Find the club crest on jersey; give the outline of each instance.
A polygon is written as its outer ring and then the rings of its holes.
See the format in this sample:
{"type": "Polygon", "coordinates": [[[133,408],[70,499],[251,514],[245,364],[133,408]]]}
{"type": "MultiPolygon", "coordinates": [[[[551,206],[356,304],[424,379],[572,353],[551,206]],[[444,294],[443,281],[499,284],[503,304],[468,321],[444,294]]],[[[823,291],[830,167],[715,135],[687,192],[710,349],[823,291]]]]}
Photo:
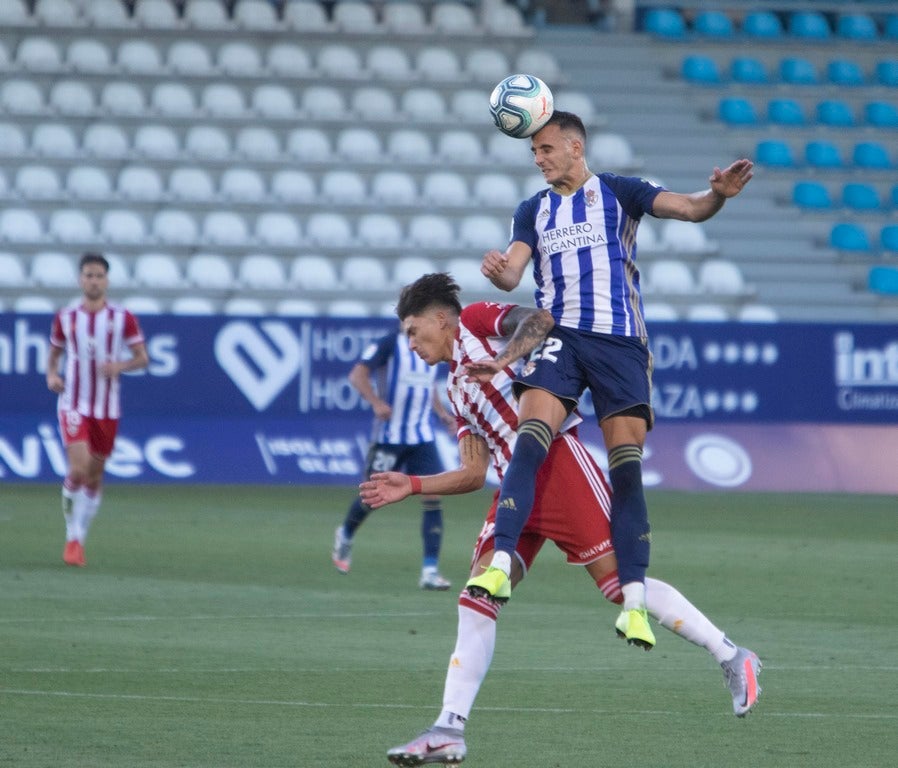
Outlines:
{"type": "Polygon", "coordinates": [[[587,189],[584,196],[586,206],[591,207],[598,202],[598,193],[593,189],[587,189]]]}
{"type": "Polygon", "coordinates": [[[531,375],[535,371],[536,367],[536,361],[529,361],[522,367],[520,375],[521,377],[525,377],[531,375]]]}

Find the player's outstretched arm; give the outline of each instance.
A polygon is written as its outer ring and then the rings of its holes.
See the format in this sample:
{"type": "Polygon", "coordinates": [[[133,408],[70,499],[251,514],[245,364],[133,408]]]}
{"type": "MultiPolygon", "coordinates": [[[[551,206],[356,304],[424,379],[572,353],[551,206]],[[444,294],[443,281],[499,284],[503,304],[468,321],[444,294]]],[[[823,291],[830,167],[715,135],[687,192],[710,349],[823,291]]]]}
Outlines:
{"type": "Polygon", "coordinates": [[[360,496],[363,502],[375,509],[400,501],[415,493],[430,495],[457,495],[480,489],[484,484],[490,460],[489,449],[482,437],[466,433],[459,442],[459,449],[461,466],[457,469],[433,475],[416,477],[421,486],[414,489],[412,477],[403,473],[393,472],[376,473],[360,484],[360,496]]]}
{"type": "Polygon", "coordinates": [[[498,288],[505,291],[511,291],[519,285],[531,257],[531,250],[529,246],[519,241],[511,243],[504,253],[497,250],[488,251],[483,258],[480,271],[498,288]]]}
{"type": "Polygon", "coordinates": [[[702,222],[714,216],[723,206],[726,200],[739,194],[753,176],[753,163],[747,159],[739,159],[725,169],[715,167],[709,179],[710,187],[704,191],[686,194],[663,191],[658,194],[653,203],[652,214],[657,217],[696,222],[702,222]]]}
{"type": "Polygon", "coordinates": [[[555,324],[554,320],[548,310],[516,306],[503,317],[501,330],[504,336],[511,336],[508,345],[502,354],[496,358],[475,361],[466,365],[467,380],[485,383],[496,373],[515,361],[528,355],[542,343],[555,324]]]}

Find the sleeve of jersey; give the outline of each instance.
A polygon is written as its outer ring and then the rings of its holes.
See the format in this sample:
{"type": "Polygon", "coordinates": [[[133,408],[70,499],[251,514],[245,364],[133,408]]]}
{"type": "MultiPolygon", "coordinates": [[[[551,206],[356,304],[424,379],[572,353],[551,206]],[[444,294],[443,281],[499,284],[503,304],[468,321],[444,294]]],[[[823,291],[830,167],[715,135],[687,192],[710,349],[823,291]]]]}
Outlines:
{"type": "Polygon", "coordinates": [[[513,216],[510,242],[521,242],[527,245],[534,251],[536,250],[537,240],[535,224],[538,207],[538,195],[519,204],[513,216]]]}
{"type": "Polygon", "coordinates": [[[501,332],[502,319],[517,305],[513,304],[502,304],[494,302],[477,302],[463,308],[460,317],[461,322],[471,333],[480,338],[500,337],[506,335],[501,332]]]}
{"type": "Polygon", "coordinates": [[[394,351],[395,338],[394,334],[390,334],[371,344],[364,350],[359,362],[363,363],[371,369],[378,369],[386,366],[394,351]]]}
{"type": "Polygon", "coordinates": [[[654,201],[657,196],[665,188],[640,178],[619,176],[609,173],[602,175],[602,181],[608,185],[614,192],[616,197],[627,214],[633,218],[638,218],[646,213],[651,214],[654,201]]]}
{"type": "Polygon", "coordinates": [[[125,341],[128,346],[144,343],[145,340],[140,327],[138,320],[130,311],[125,311],[125,324],[124,333],[125,341]]]}
{"type": "Polygon", "coordinates": [[[59,312],[54,317],[51,329],[50,342],[52,346],[65,349],[65,339],[62,330],[62,325],[59,312]]]}

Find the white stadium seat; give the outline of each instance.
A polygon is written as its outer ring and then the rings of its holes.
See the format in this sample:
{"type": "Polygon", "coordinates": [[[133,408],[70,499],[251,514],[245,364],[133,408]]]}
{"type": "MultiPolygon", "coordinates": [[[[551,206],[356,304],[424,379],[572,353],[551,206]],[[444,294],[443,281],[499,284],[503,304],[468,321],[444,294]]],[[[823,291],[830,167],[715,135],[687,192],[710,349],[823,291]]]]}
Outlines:
{"type": "Polygon", "coordinates": [[[93,221],[86,211],[72,208],[54,210],[50,215],[47,228],[50,236],[57,241],[64,243],[84,243],[94,240],[97,235],[93,221]]]}
{"type": "Polygon", "coordinates": [[[266,65],[273,74],[280,77],[306,77],[313,72],[312,60],[308,50],[294,43],[276,42],[268,50],[266,56],[266,65]]]}
{"type": "Polygon", "coordinates": [[[646,322],[665,321],[675,321],[679,319],[678,311],[672,305],[665,302],[657,301],[650,301],[645,303],[644,314],[644,318],[646,322]]]}
{"type": "Polygon", "coordinates": [[[737,319],[742,322],[777,322],[779,318],[776,310],[769,306],[760,304],[746,304],[737,312],[737,319]]]}
{"type": "Polygon", "coordinates": [[[119,192],[124,198],[132,200],[146,200],[150,201],[157,200],[163,195],[164,186],[160,174],[155,168],[149,166],[129,165],[122,169],[118,177],[116,187],[119,192]]]}
{"type": "Polygon", "coordinates": [[[527,25],[522,17],[520,9],[515,6],[497,3],[484,4],[482,17],[483,25],[487,34],[506,36],[512,35],[529,36],[533,34],[531,29],[527,25]]]}
{"type": "Polygon", "coordinates": [[[378,86],[363,86],[354,91],[350,99],[350,107],[353,113],[361,120],[365,121],[388,120],[395,120],[398,112],[398,106],[396,98],[392,92],[385,88],[378,86]]]}
{"type": "Polygon", "coordinates": [[[444,33],[448,37],[475,34],[482,31],[473,10],[458,2],[447,2],[434,5],[431,17],[431,22],[436,33],[444,33]]]}
{"type": "Polygon", "coordinates": [[[449,260],[445,267],[445,271],[449,273],[463,290],[477,290],[482,291],[490,289],[491,283],[480,271],[481,263],[479,259],[469,258],[455,258],[449,260]]]}
{"type": "Polygon", "coordinates": [[[629,141],[621,135],[612,133],[600,133],[593,136],[588,142],[587,153],[589,160],[597,165],[599,171],[606,169],[617,170],[624,170],[638,167],[642,164],[635,156],[629,141]]]}
{"type": "Polygon", "coordinates": [[[102,41],[91,38],[80,38],[71,42],[67,48],[66,59],[69,66],[76,72],[93,73],[108,73],[112,66],[112,54],[108,45],[102,41]]]}
{"type": "Polygon", "coordinates": [[[0,240],[14,243],[39,241],[43,239],[43,226],[40,219],[33,210],[26,208],[7,208],[0,212],[0,240]]]}
{"type": "Polygon", "coordinates": [[[370,317],[372,314],[367,304],[361,301],[352,299],[342,299],[340,300],[334,300],[328,303],[325,309],[327,316],[334,317],[344,317],[361,318],[370,317]]]}
{"type": "Polygon", "coordinates": [[[145,315],[155,315],[162,314],[164,310],[161,301],[155,297],[143,295],[131,295],[123,298],[121,302],[122,306],[139,317],[145,315]]]}
{"type": "Polygon", "coordinates": [[[386,3],[383,8],[383,23],[386,31],[404,35],[418,35],[426,33],[429,29],[423,6],[412,3],[386,3]]]}
{"type": "Polygon", "coordinates": [[[304,171],[287,168],[276,171],[273,175],[271,181],[271,194],[281,202],[290,203],[302,203],[314,201],[316,195],[316,189],[315,182],[311,175],[304,171]]]}
{"type": "Polygon", "coordinates": [[[343,285],[351,290],[361,293],[374,290],[383,290],[389,285],[388,276],[381,260],[373,257],[357,255],[348,257],[344,262],[341,269],[341,281],[343,285]]]}
{"type": "Polygon", "coordinates": [[[176,131],[165,125],[152,124],[139,126],[134,135],[133,144],[134,150],[138,153],[149,158],[164,159],[176,157],[180,152],[180,143],[176,131]]]}
{"type": "Polygon", "coordinates": [[[142,115],[147,109],[145,94],[138,85],[125,81],[109,81],[104,84],[100,91],[99,102],[101,110],[111,115],[142,115]]]}
{"type": "Polygon", "coordinates": [[[7,25],[23,25],[31,23],[28,6],[26,6],[25,0],[6,0],[6,2],[0,3],[0,24],[7,25]]]}
{"type": "Polygon", "coordinates": [[[498,164],[502,166],[515,167],[532,167],[533,159],[528,142],[511,138],[496,130],[487,141],[486,151],[488,156],[498,164]]]}
{"type": "Polygon", "coordinates": [[[117,50],[116,61],[119,67],[125,72],[140,74],[161,74],[164,70],[162,57],[158,49],[153,43],[140,39],[128,39],[121,44],[117,50]]]}
{"type": "Polygon", "coordinates": [[[267,246],[283,248],[291,248],[297,246],[301,241],[301,233],[297,218],[294,214],[278,211],[266,211],[257,218],[254,228],[254,236],[259,243],[267,246]]]}
{"type": "Polygon", "coordinates": [[[281,145],[277,134],[271,129],[263,125],[250,125],[239,130],[236,136],[234,147],[235,153],[249,160],[269,161],[278,159],[281,154],[281,145]]]}
{"type": "Polygon", "coordinates": [[[186,316],[205,316],[215,314],[216,311],[214,302],[210,299],[202,296],[180,295],[173,299],[170,309],[172,314],[186,316]]]}
{"type": "Polygon", "coordinates": [[[212,58],[207,47],[198,42],[191,40],[177,40],[169,48],[166,55],[166,62],[169,69],[176,74],[196,76],[201,75],[208,75],[214,71],[212,58]]]}
{"type": "Polygon", "coordinates": [[[414,72],[408,55],[404,49],[390,45],[379,45],[373,47],[368,51],[365,68],[370,75],[377,81],[407,81],[413,76],[414,72]]]}
{"type": "Polygon", "coordinates": [[[557,109],[562,109],[576,114],[588,125],[596,120],[596,109],[595,104],[591,97],[585,93],[577,90],[559,90],[554,96],[554,102],[557,109]]]}
{"type": "Polygon", "coordinates": [[[226,168],[219,180],[219,192],[222,198],[228,200],[246,202],[258,202],[263,200],[266,196],[265,182],[260,173],[252,168],[236,167],[226,168]]]}
{"type": "Polygon", "coordinates": [[[141,26],[150,29],[176,29],[180,23],[177,11],[170,0],[140,0],[134,6],[134,20],[141,26]]]}
{"type": "Polygon", "coordinates": [[[262,54],[257,47],[249,43],[241,41],[232,41],[224,44],[219,50],[216,57],[218,68],[223,72],[230,75],[245,76],[255,76],[263,73],[264,69],[262,54]]]}
{"type": "Polygon", "coordinates": [[[208,253],[199,253],[190,257],[187,263],[185,274],[188,281],[199,288],[210,290],[226,290],[232,288],[234,284],[234,277],[233,270],[229,261],[221,255],[208,253]]]}
{"type": "Polygon", "coordinates": [[[55,312],[57,308],[53,300],[46,296],[40,295],[24,295],[16,298],[12,306],[12,311],[19,314],[30,313],[40,313],[49,314],[55,312]]]}
{"type": "Polygon", "coordinates": [[[663,243],[675,252],[686,253],[705,253],[716,249],[716,245],[708,240],[700,223],[669,219],[662,224],[661,237],[663,243]]]}
{"type": "Polygon", "coordinates": [[[203,89],[200,100],[202,109],[212,117],[239,117],[245,115],[246,109],[243,95],[237,87],[228,83],[217,82],[208,85],[203,89]]]}
{"type": "Polygon", "coordinates": [[[258,31],[263,30],[274,30],[278,28],[279,23],[274,5],[266,0],[238,0],[233,10],[233,19],[236,24],[244,29],[258,31]]]}
{"type": "Polygon", "coordinates": [[[454,91],[450,99],[449,106],[451,114],[464,121],[471,121],[477,119],[489,121],[488,104],[488,94],[484,92],[483,88],[462,88],[454,91]]]}
{"type": "Polygon", "coordinates": [[[27,277],[21,261],[17,255],[9,252],[0,252],[0,286],[17,288],[27,285],[27,277]]]}
{"type": "Polygon", "coordinates": [[[513,178],[505,174],[497,173],[488,173],[478,176],[473,183],[473,199],[477,205],[515,207],[523,199],[513,178]]]}
{"type": "Polygon", "coordinates": [[[149,288],[171,289],[183,287],[183,277],[178,261],[173,255],[164,253],[146,253],[139,255],[135,262],[134,279],[137,284],[149,288]]]}
{"type": "Polygon", "coordinates": [[[455,245],[455,235],[451,222],[447,218],[437,214],[420,214],[413,217],[409,223],[408,236],[409,245],[430,248],[447,248],[455,245]]]}
{"type": "Polygon", "coordinates": [[[549,84],[557,83],[562,77],[561,68],[553,55],[546,51],[533,47],[525,47],[516,57],[514,69],[519,72],[531,73],[549,84]]]}
{"type": "Polygon", "coordinates": [[[124,4],[119,0],[91,0],[83,4],[84,11],[86,18],[92,26],[102,29],[120,29],[133,26],[133,21],[127,14],[124,4]]]}
{"type": "Polygon", "coordinates": [[[203,219],[202,228],[202,238],[204,242],[211,245],[232,246],[241,246],[247,244],[249,240],[249,229],[245,220],[240,214],[229,210],[218,210],[207,213],[203,219]]]}
{"type": "Polygon", "coordinates": [[[434,123],[442,121],[447,116],[447,107],[445,99],[441,93],[435,89],[423,87],[412,87],[402,93],[400,106],[401,112],[408,118],[417,122],[434,123]]]}
{"type": "Polygon", "coordinates": [[[188,117],[193,116],[197,108],[195,97],[191,89],[182,83],[172,82],[162,82],[155,85],[152,89],[150,99],[151,108],[163,117],[188,117]]]}
{"type": "Polygon", "coordinates": [[[60,287],[66,288],[70,287],[74,289],[78,284],[78,277],[75,258],[67,254],[56,252],[39,252],[32,257],[30,272],[31,281],[36,285],[53,288],[60,287]]]}
{"type": "MultiPolygon", "coordinates": [[[[0,155],[19,156],[23,155],[26,151],[28,146],[28,141],[22,126],[9,122],[0,123],[0,155]]],[[[67,130],[71,138],[73,147],[76,146],[73,132],[69,129],[67,130]]],[[[34,149],[43,155],[39,150],[34,149]]],[[[66,128],[69,126],[60,126],[66,128]]]]}
{"type": "Polygon", "coordinates": [[[428,175],[423,181],[421,195],[422,199],[427,203],[440,206],[467,206],[469,199],[469,193],[467,183],[462,175],[453,171],[436,171],[428,175]]]}
{"type": "Polygon", "coordinates": [[[28,164],[20,167],[16,172],[14,185],[19,194],[26,199],[54,198],[60,194],[62,187],[58,174],[53,168],[42,165],[34,165],[28,164]]]}
{"type": "Polygon", "coordinates": [[[437,158],[447,164],[477,164],[482,160],[484,152],[480,139],[473,131],[462,129],[455,129],[441,132],[437,147],[437,158]]]}
{"type": "Polygon", "coordinates": [[[458,82],[462,77],[462,68],[458,57],[451,49],[441,46],[423,47],[418,53],[415,60],[415,70],[423,80],[433,82],[458,82]]]}
{"type": "Polygon", "coordinates": [[[325,162],[332,158],[332,149],[330,137],[324,130],[314,127],[303,127],[292,129],[288,136],[286,150],[295,159],[305,162],[325,162]]]}
{"type": "Polygon", "coordinates": [[[258,299],[246,297],[236,297],[227,300],[223,306],[223,310],[224,314],[232,316],[261,316],[269,314],[265,303],[258,299]]]}
{"type": "Polygon", "coordinates": [[[316,119],[343,119],[350,114],[343,94],[336,88],[326,85],[313,85],[304,90],[301,99],[301,107],[305,116],[316,119]]]}
{"type": "Polygon", "coordinates": [[[335,144],[335,150],[338,157],[348,161],[369,162],[382,156],[383,150],[380,138],[373,130],[363,127],[354,127],[341,130],[337,136],[335,144]]]}
{"type": "Polygon", "coordinates": [[[99,229],[101,237],[107,242],[118,244],[134,244],[143,242],[146,238],[146,225],[144,219],[137,213],[131,210],[123,209],[106,210],[101,216],[99,229]]]}
{"type": "Polygon", "coordinates": [[[394,262],[392,273],[392,284],[397,287],[409,284],[425,274],[432,274],[438,271],[433,261],[427,258],[416,256],[410,256],[406,257],[401,257],[394,262]]]}
{"type": "Polygon", "coordinates": [[[353,243],[352,228],[346,217],[338,213],[314,213],[309,216],[306,225],[306,235],[309,241],[314,244],[331,247],[346,247],[353,243]]]}
{"type": "Polygon", "coordinates": [[[688,307],[686,311],[686,320],[690,321],[713,322],[724,322],[730,319],[727,310],[721,305],[707,303],[705,304],[693,304],[688,307]]]}
{"type": "Polygon", "coordinates": [[[378,22],[373,6],[368,3],[357,0],[342,0],[333,7],[333,20],[338,30],[355,34],[378,34],[382,28],[378,22]]]}
{"type": "Polygon", "coordinates": [[[655,253],[662,252],[666,248],[661,242],[655,229],[655,225],[644,217],[640,222],[637,229],[636,242],[638,253],[655,253]]]}
{"type": "Polygon", "coordinates": [[[220,0],[190,0],[185,4],[184,19],[187,25],[196,29],[219,30],[229,27],[231,23],[224,5],[220,0]]]}
{"type": "Polygon", "coordinates": [[[693,294],[696,289],[692,274],[688,266],[681,261],[669,259],[662,259],[649,263],[647,277],[647,287],[651,293],[670,294],[693,294]]]}
{"type": "Polygon", "coordinates": [[[332,170],[327,172],[322,176],[320,186],[321,196],[325,200],[343,204],[361,204],[367,200],[367,191],[364,179],[361,174],[351,170],[332,170]]]}
{"type": "Polygon", "coordinates": [[[418,164],[423,163],[430,163],[435,160],[434,153],[430,138],[424,132],[414,129],[400,129],[390,133],[387,143],[387,155],[389,159],[402,163],[418,164]]]}
{"type": "Polygon", "coordinates": [[[284,119],[294,119],[296,111],[296,106],[292,93],[287,87],[277,84],[267,83],[254,88],[251,97],[251,107],[256,114],[263,118],[284,119]]]}
{"type": "Polygon", "coordinates": [[[504,249],[508,245],[510,233],[506,223],[492,216],[474,214],[463,218],[459,225],[459,240],[463,246],[469,247],[475,250],[504,249]]]}
{"type": "Polygon", "coordinates": [[[328,291],[336,291],[340,286],[340,282],[335,268],[331,260],[323,256],[317,255],[298,256],[292,262],[290,272],[290,283],[305,290],[328,291]]]}
{"type": "MultiPolygon", "coordinates": [[[[465,72],[470,79],[477,82],[493,85],[508,75],[512,70],[508,59],[501,51],[490,48],[483,48],[472,51],[467,57],[465,63],[465,72]]],[[[482,94],[480,99],[485,100],[488,94],[482,94]]]]}
{"type": "Polygon", "coordinates": [[[319,308],[315,303],[304,299],[295,299],[291,298],[278,301],[274,308],[274,313],[279,316],[298,317],[316,317],[319,313],[319,308]]]}
{"type": "Polygon", "coordinates": [[[197,243],[199,238],[197,225],[192,216],[182,210],[172,209],[166,209],[158,212],[153,216],[151,230],[158,242],[169,245],[192,245],[197,243]]]}
{"type": "Polygon", "coordinates": [[[274,256],[266,254],[249,254],[242,259],[238,268],[238,280],[245,287],[256,290],[282,290],[286,284],[286,274],[281,260],[274,256]]]}
{"type": "Polygon", "coordinates": [[[419,192],[414,178],[411,174],[398,170],[389,170],[376,173],[371,181],[371,195],[376,202],[394,206],[401,205],[412,205],[418,200],[419,192]]]}
{"type": "Polygon", "coordinates": [[[33,11],[34,16],[44,25],[52,27],[73,27],[79,25],[79,8],[69,0],[36,0],[33,11]]]}
{"type": "Polygon", "coordinates": [[[25,37],[19,44],[16,53],[16,63],[25,70],[38,72],[43,71],[56,71],[62,67],[63,57],[59,46],[51,38],[44,36],[25,37]]]}
{"type": "Polygon", "coordinates": [[[698,282],[699,288],[709,293],[723,295],[738,295],[745,292],[746,288],[742,273],[736,263],[723,259],[710,259],[700,265],[698,271],[698,282]]]}
{"type": "Polygon", "coordinates": [[[82,116],[91,114],[95,108],[95,100],[93,91],[86,82],[75,80],[63,80],[55,83],[50,89],[48,96],[48,105],[61,115],[82,116]]]}
{"type": "Polygon", "coordinates": [[[173,199],[194,202],[208,202],[215,199],[216,194],[215,185],[209,173],[205,168],[192,166],[174,168],[169,177],[167,187],[169,194],[173,199]]]}
{"type": "Polygon", "coordinates": [[[284,5],[283,12],[283,21],[289,27],[301,32],[319,32],[331,30],[332,26],[329,21],[323,6],[316,0],[292,0],[284,5]]]}
{"type": "Polygon", "coordinates": [[[344,79],[361,77],[364,72],[362,56],[356,47],[340,43],[325,45],[320,49],[316,58],[317,70],[327,78],[331,77],[344,79]]]}
{"type": "Polygon", "coordinates": [[[193,125],[187,131],[184,142],[184,148],[186,153],[194,157],[209,160],[219,160],[229,157],[232,151],[231,142],[227,134],[222,128],[212,125],[193,125]]]}
{"type": "Polygon", "coordinates": [[[0,108],[7,112],[14,114],[41,113],[44,109],[44,95],[39,86],[31,80],[17,79],[7,79],[0,88],[0,108]]]}
{"type": "Polygon", "coordinates": [[[359,219],[358,228],[358,239],[362,244],[374,247],[399,247],[404,239],[401,225],[395,217],[386,213],[370,213],[364,215],[359,219]]]}
{"type": "Polygon", "coordinates": [[[130,286],[132,282],[130,268],[125,259],[117,254],[104,251],[104,255],[109,265],[109,273],[116,288],[121,288],[130,286]]]}
{"type": "Polygon", "coordinates": [[[94,123],[86,128],[83,137],[83,147],[86,154],[100,158],[120,158],[127,154],[131,145],[127,135],[121,126],[110,123],[94,123]]]}

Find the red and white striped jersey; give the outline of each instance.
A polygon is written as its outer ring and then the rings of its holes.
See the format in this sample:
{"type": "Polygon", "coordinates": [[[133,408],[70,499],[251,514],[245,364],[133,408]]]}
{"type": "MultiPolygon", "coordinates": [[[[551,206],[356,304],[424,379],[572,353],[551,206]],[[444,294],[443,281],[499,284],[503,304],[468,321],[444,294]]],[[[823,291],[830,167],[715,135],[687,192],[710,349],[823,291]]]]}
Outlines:
{"type": "MultiPolygon", "coordinates": [[[[490,450],[494,467],[500,479],[504,476],[514,448],[517,426],[517,404],[512,391],[512,381],[525,362],[519,360],[494,375],[488,384],[466,383],[465,364],[499,356],[507,347],[508,337],[503,336],[501,328],[503,317],[517,305],[480,302],[469,305],[462,310],[456,335],[447,383],[448,396],[456,417],[459,440],[467,434],[479,435],[485,440],[490,450]]],[[[582,420],[575,412],[563,425],[562,431],[570,429],[582,420]]]]}
{"type": "Polygon", "coordinates": [[[107,304],[96,312],[87,311],[83,306],[64,308],[57,313],[54,319],[50,339],[52,345],[65,350],[64,376],[65,388],[58,401],[58,410],[73,410],[87,417],[119,419],[121,415],[120,378],[111,379],[98,374],[98,367],[104,363],[129,359],[128,348],[145,341],[136,318],[127,310],[117,305],[107,304]]]}

